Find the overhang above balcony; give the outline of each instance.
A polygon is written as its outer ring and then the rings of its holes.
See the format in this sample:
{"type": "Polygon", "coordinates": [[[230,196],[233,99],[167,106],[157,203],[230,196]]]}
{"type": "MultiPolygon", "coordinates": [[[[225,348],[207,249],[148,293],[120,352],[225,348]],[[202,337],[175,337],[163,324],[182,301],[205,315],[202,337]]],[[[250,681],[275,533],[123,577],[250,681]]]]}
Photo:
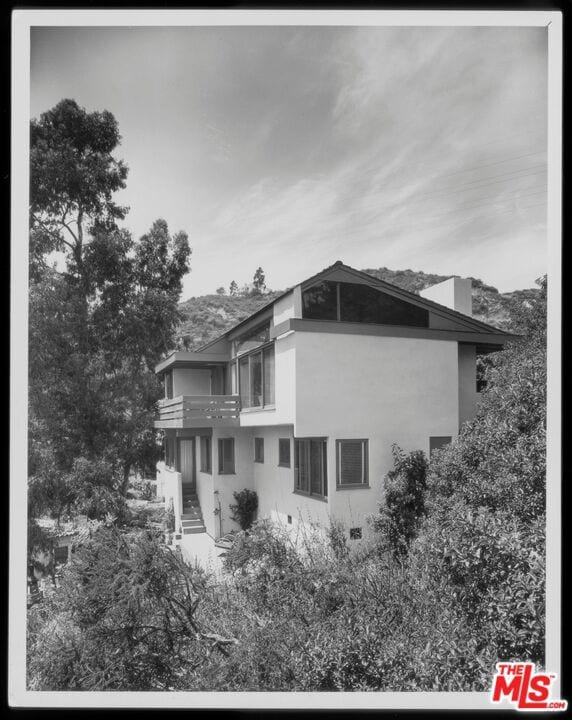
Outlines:
{"type": "Polygon", "coordinates": [[[179,367],[193,369],[204,369],[224,365],[229,362],[229,356],[225,354],[202,352],[194,352],[178,351],[173,353],[155,367],[155,373],[160,374],[175,367],[179,367]]]}

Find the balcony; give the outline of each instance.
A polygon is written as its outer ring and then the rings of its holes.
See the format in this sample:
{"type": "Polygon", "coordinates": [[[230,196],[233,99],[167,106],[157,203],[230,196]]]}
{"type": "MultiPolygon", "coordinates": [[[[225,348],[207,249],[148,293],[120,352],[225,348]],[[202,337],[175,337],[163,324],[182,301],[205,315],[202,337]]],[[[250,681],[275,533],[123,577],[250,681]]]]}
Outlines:
{"type": "Polygon", "coordinates": [[[239,424],[240,401],[239,395],[207,395],[201,396],[193,395],[191,396],[181,396],[171,399],[163,399],[158,402],[158,413],[155,418],[154,427],[158,429],[176,429],[221,426],[235,426],[239,424]]]}

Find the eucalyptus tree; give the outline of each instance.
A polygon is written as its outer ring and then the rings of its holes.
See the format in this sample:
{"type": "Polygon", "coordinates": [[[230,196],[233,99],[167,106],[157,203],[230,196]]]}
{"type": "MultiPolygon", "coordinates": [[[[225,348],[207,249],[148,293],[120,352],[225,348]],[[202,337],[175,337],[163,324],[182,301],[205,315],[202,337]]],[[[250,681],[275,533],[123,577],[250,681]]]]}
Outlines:
{"type": "Polygon", "coordinates": [[[29,467],[37,497],[42,498],[41,477],[51,488],[64,487],[67,506],[71,489],[82,483],[102,484],[124,496],[132,466],[151,467],[158,453],[151,416],[161,389],[152,368],[174,344],[175,331],[180,321],[178,308],[183,278],[189,269],[190,248],[184,231],[171,236],[166,221],[157,220],[137,242],[121,223],[129,210],[115,201],[115,193],[126,187],[128,166],[114,155],[121,141],[116,118],[108,111],[90,113],[68,98],[30,123],[30,274],[29,373],[30,402],[29,467]],[[84,460],[101,469],[100,473],[78,472],[84,460]]]}

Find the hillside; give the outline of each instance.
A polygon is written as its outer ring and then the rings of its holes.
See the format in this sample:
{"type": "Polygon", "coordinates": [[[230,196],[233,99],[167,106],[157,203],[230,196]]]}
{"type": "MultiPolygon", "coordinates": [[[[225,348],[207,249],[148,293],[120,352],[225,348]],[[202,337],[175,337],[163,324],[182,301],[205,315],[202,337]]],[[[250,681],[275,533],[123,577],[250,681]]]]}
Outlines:
{"type": "MultiPolygon", "coordinates": [[[[217,337],[277,297],[283,291],[270,291],[263,295],[245,296],[234,296],[213,294],[190,298],[179,305],[184,318],[179,331],[180,346],[184,345],[190,349],[196,349],[217,337]]],[[[525,289],[501,294],[496,288],[486,284],[478,278],[471,278],[473,287],[473,316],[477,319],[505,330],[510,330],[509,309],[513,302],[522,302],[535,297],[539,291],[535,289],[525,289]]],[[[443,281],[453,276],[433,274],[410,270],[393,270],[383,267],[376,269],[365,269],[364,272],[409,291],[416,293],[429,286],[443,281]]]]}
{"type": "Polygon", "coordinates": [[[263,295],[245,296],[236,296],[212,294],[191,298],[183,302],[178,306],[184,317],[178,333],[181,344],[187,345],[189,349],[195,349],[213,340],[232,327],[277,297],[281,293],[270,291],[263,295]]]}
{"type": "MultiPolygon", "coordinates": [[[[472,284],[472,309],[474,318],[504,330],[510,330],[509,309],[513,302],[524,302],[529,299],[536,297],[539,291],[537,288],[524,289],[502,294],[494,287],[486,284],[478,278],[470,277],[472,284]]],[[[411,292],[419,293],[420,290],[453,277],[452,275],[441,275],[409,270],[400,270],[394,271],[384,267],[377,269],[365,269],[364,272],[385,281],[396,285],[411,292]]]]}

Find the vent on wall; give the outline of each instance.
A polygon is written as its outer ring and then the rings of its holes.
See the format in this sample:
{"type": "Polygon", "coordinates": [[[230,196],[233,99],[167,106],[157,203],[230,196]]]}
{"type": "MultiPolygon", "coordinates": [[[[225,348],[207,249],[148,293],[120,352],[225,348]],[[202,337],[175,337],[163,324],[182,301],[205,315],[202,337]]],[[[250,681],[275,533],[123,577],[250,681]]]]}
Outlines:
{"type": "Polygon", "coordinates": [[[362,529],[361,527],[357,527],[355,528],[350,528],[349,532],[350,538],[351,540],[355,540],[362,539],[362,529]]]}

